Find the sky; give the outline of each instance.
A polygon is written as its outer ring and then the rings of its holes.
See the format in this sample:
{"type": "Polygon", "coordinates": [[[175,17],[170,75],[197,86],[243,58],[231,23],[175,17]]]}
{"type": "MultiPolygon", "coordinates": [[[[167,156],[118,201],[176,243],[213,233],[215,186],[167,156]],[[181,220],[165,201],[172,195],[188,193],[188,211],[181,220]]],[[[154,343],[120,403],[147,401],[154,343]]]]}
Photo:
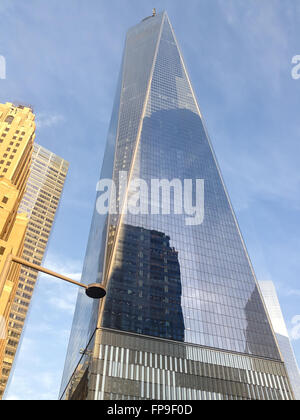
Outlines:
{"type": "MultiPolygon", "coordinates": [[[[80,278],[107,133],[127,29],[152,13],[152,8],[167,11],[182,51],[193,86],[227,186],[258,280],[272,280],[275,285],[297,359],[300,364],[300,260],[299,256],[300,242],[300,174],[299,167],[300,145],[300,80],[292,77],[293,57],[300,54],[300,3],[293,0],[205,0],[155,0],[86,0],[50,0],[0,0],[0,54],[6,61],[6,79],[0,78],[0,102],[15,102],[33,105],[37,123],[36,141],[71,163],[44,266],[76,279],[80,278]]],[[[77,292],[76,288],[42,275],[35,292],[12,380],[6,398],[11,399],[57,399],[77,292]]]]}

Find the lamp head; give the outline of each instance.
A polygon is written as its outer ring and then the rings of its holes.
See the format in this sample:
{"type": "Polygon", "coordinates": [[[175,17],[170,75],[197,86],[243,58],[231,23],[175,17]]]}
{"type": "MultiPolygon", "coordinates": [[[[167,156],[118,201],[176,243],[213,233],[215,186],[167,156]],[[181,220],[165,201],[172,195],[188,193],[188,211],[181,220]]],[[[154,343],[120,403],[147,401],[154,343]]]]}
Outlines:
{"type": "Polygon", "coordinates": [[[94,299],[99,299],[103,298],[106,294],[106,291],[104,287],[97,283],[89,284],[86,290],[86,295],[91,298],[94,299]]]}

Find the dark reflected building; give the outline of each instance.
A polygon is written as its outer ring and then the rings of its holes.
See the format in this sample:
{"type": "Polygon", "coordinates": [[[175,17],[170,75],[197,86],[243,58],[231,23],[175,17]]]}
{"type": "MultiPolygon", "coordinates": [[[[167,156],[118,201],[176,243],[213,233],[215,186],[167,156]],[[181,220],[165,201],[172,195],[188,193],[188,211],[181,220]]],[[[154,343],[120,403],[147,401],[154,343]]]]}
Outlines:
{"type": "MultiPolygon", "coordinates": [[[[128,31],[100,179],[112,179],[119,190],[123,182],[123,173],[127,171],[129,180],[142,179],[149,187],[153,179],[166,180],[179,180],[182,186],[186,180],[204,180],[204,219],[197,223],[187,223],[187,214],[174,211],[164,215],[162,202],[151,199],[147,213],[142,211],[101,215],[97,209],[97,204],[102,192],[98,192],[90,233],[82,277],[84,283],[101,282],[107,289],[107,297],[100,302],[92,302],[80,290],[75,312],[60,394],[60,398],[97,399],[293,399],[288,377],[258,288],[253,269],[234,214],[174,33],[166,12],[145,19],[128,31]]],[[[170,194],[171,209],[178,205],[178,196],[170,194]]],[[[193,189],[191,203],[197,203],[196,189],[193,189]]],[[[132,198],[130,190],[123,188],[128,199],[132,198]]],[[[122,210],[122,192],[117,196],[122,210]]]]}
{"type": "Polygon", "coordinates": [[[181,305],[182,290],[181,285],[180,269],[177,251],[169,246],[170,238],[161,232],[123,224],[118,243],[113,272],[111,276],[110,283],[103,315],[103,327],[180,341],[184,341],[184,323],[181,305]]]}

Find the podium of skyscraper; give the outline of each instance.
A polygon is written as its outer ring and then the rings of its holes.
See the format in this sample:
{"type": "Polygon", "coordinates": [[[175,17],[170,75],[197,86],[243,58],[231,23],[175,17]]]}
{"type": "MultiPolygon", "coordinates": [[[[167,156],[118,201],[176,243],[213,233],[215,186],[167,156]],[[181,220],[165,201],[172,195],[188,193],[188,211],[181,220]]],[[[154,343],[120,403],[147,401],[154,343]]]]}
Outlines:
{"type": "MultiPolygon", "coordinates": [[[[186,215],[176,211],[164,215],[161,202],[152,203],[148,212],[125,212],[121,207],[125,201],[117,197],[118,210],[105,215],[95,205],[82,277],[84,283],[101,282],[107,289],[107,296],[100,302],[91,302],[80,290],[75,313],[61,389],[61,398],[74,399],[172,399],[176,400],[193,399],[208,400],[239,399],[288,400],[293,398],[288,378],[238,225],[214,154],[184,62],[168,17],[165,12],[148,17],[128,31],[100,179],[111,179],[119,192],[125,172],[128,183],[140,178],[149,186],[153,180],[178,180],[184,185],[184,180],[204,180],[204,217],[199,224],[186,224],[186,215]]],[[[176,205],[172,188],[169,198],[171,207],[176,205]]],[[[130,189],[122,188],[122,196],[129,199],[130,189]]],[[[96,203],[103,193],[100,189],[96,198],[96,203]]],[[[196,199],[194,190],[192,200],[196,199]]]]}

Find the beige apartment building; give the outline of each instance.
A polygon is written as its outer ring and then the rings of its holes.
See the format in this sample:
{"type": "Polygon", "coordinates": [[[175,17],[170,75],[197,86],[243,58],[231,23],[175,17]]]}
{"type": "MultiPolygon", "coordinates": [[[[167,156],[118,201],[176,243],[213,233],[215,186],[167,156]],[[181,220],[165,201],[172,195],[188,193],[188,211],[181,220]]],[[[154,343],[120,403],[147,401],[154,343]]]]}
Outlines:
{"type": "MultiPolygon", "coordinates": [[[[24,242],[24,246],[22,257],[32,263],[41,265],[44,257],[55,216],[63,189],[68,169],[68,162],[42,147],[34,143],[30,175],[27,184],[26,191],[19,207],[19,214],[26,213],[29,220],[24,242]]],[[[22,267],[21,270],[15,295],[8,317],[7,338],[4,353],[2,373],[0,383],[0,398],[2,398],[11,371],[32,296],[37,279],[38,273],[33,269],[22,267]]]]}

